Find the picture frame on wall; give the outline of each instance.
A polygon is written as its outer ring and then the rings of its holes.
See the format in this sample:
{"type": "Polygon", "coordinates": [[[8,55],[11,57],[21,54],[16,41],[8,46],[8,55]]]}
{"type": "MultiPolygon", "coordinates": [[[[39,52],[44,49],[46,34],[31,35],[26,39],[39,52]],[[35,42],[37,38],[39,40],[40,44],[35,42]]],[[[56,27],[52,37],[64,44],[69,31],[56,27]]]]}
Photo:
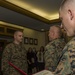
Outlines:
{"type": "Polygon", "coordinates": [[[28,44],[29,42],[29,38],[28,37],[24,37],[24,44],[28,44]]]}
{"type": "Polygon", "coordinates": [[[33,38],[29,38],[29,44],[33,45],[33,38]]]}
{"type": "Polygon", "coordinates": [[[34,39],[34,45],[38,45],[38,39],[34,39]]]}

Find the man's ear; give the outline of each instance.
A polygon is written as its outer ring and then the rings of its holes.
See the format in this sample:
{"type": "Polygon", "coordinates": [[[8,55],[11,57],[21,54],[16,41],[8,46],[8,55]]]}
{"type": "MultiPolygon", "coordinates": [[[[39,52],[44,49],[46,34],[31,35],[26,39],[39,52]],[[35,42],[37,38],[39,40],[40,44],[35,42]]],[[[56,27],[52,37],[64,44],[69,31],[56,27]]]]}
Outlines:
{"type": "Polygon", "coordinates": [[[69,8],[68,13],[70,17],[70,20],[72,20],[74,16],[71,10],[69,8]]]}

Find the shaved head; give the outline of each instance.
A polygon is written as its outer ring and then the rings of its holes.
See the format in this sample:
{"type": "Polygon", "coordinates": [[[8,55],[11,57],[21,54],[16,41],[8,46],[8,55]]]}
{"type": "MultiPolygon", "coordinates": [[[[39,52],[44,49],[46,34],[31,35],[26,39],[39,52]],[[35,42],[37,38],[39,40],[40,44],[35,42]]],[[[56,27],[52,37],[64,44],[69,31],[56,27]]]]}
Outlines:
{"type": "Polygon", "coordinates": [[[59,12],[59,16],[61,20],[63,27],[67,33],[68,36],[74,36],[75,34],[75,0],[63,0],[60,7],[59,12]]]}
{"type": "Polygon", "coordinates": [[[24,33],[22,31],[18,30],[14,32],[14,35],[17,35],[19,32],[24,33]]]}
{"type": "Polygon", "coordinates": [[[15,31],[14,36],[14,41],[15,43],[19,43],[22,42],[23,38],[23,32],[21,31],[15,31]]]}
{"type": "Polygon", "coordinates": [[[75,6],[75,0],[63,0],[60,7],[62,9],[69,7],[69,6],[72,7],[72,5],[75,6]]]}

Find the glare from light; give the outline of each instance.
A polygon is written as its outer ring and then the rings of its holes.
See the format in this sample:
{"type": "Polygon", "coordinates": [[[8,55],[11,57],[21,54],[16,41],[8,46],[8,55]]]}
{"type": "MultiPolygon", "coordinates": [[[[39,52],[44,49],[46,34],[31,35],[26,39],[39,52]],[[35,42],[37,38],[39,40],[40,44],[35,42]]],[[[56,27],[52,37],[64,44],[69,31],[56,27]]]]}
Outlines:
{"type": "Polygon", "coordinates": [[[57,18],[59,18],[59,14],[58,13],[52,14],[47,13],[39,9],[34,7],[31,5],[24,2],[22,1],[24,0],[5,0],[7,1],[18,6],[27,10],[40,16],[49,20],[59,19],[57,18]]]}
{"type": "Polygon", "coordinates": [[[14,24],[9,23],[2,21],[0,21],[1,26],[2,25],[14,27],[20,28],[24,29],[24,27],[14,24]]]}
{"type": "Polygon", "coordinates": [[[59,18],[59,14],[58,13],[50,16],[49,17],[50,20],[57,19],[59,18]]]}
{"type": "Polygon", "coordinates": [[[44,31],[46,29],[41,29],[41,31],[44,31]]]}

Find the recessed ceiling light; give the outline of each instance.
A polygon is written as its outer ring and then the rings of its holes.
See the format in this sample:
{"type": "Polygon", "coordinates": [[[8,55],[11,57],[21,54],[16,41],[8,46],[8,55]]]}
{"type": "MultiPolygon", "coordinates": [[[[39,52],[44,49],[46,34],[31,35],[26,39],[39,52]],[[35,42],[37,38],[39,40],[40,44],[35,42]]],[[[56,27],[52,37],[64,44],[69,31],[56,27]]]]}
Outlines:
{"type": "Polygon", "coordinates": [[[44,31],[46,29],[41,29],[41,31],[44,31]]]}

